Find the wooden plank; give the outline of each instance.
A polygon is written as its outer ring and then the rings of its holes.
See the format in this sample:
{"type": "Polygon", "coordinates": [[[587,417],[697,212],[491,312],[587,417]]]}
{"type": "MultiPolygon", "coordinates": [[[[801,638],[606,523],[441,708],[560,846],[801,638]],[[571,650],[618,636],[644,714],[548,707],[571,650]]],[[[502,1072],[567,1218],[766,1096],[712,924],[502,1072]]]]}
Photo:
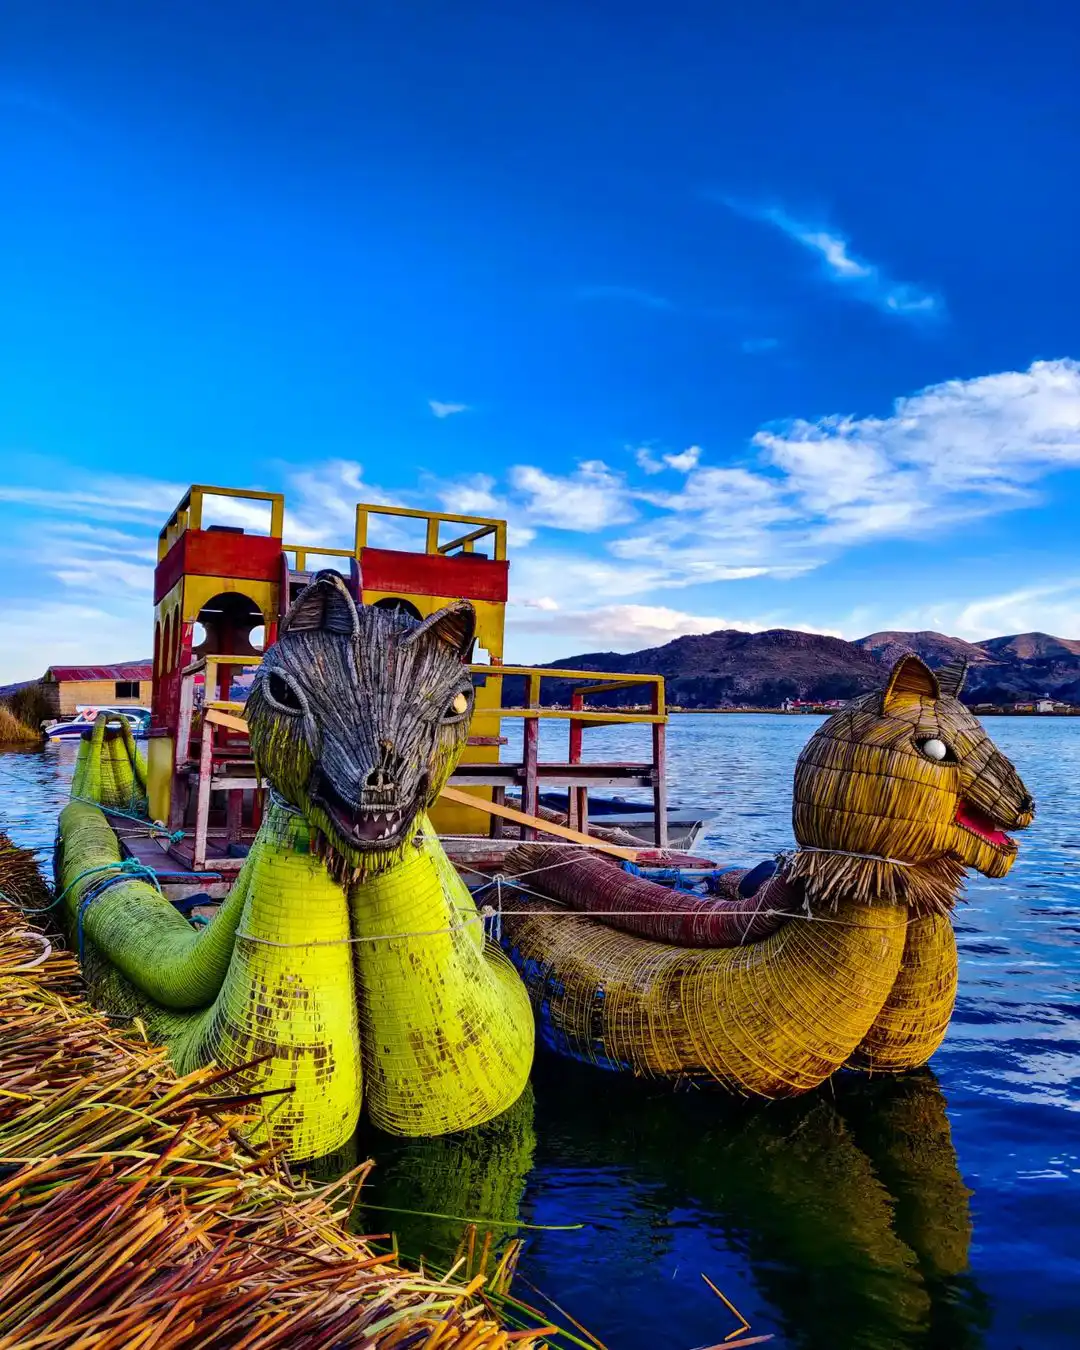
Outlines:
{"type": "Polygon", "coordinates": [[[199,775],[196,787],[196,813],[193,856],[193,870],[205,870],[210,804],[213,743],[213,732],[211,727],[204,727],[202,737],[200,752],[199,775]]]}
{"type": "Polygon", "coordinates": [[[539,833],[552,835],[628,861],[636,861],[639,850],[617,846],[513,808],[487,801],[449,787],[444,787],[440,796],[456,804],[472,807],[526,827],[539,833]]]}
{"type": "MultiPolygon", "coordinates": [[[[485,714],[502,718],[543,719],[560,719],[600,725],[632,723],[649,724],[667,722],[667,716],[643,712],[623,713],[600,711],[577,711],[567,708],[546,708],[510,707],[494,709],[484,709],[485,714]]],[[[505,668],[498,673],[505,674],[505,668]]]]}
{"type": "Polygon", "coordinates": [[[653,798],[655,842],[658,849],[666,849],[668,845],[666,766],[666,726],[657,724],[652,727],[654,766],[653,798]]]}
{"type": "MultiPolygon", "coordinates": [[[[545,678],[557,678],[563,680],[587,680],[591,681],[608,680],[612,677],[610,672],[585,671],[569,669],[505,665],[501,665],[498,673],[505,675],[520,675],[525,676],[538,675],[545,678]]],[[[663,681],[663,676],[652,674],[638,674],[626,673],[617,675],[621,684],[655,684],[663,681]]],[[[489,668],[483,666],[474,666],[470,669],[483,672],[489,668]]]]}
{"type": "Polygon", "coordinates": [[[219,725],[244,734],[248,734],[248,725],[245,719],[215,708],[209,708],[204,715],[204,722],[209,722],[215,725],[219,725]]]}

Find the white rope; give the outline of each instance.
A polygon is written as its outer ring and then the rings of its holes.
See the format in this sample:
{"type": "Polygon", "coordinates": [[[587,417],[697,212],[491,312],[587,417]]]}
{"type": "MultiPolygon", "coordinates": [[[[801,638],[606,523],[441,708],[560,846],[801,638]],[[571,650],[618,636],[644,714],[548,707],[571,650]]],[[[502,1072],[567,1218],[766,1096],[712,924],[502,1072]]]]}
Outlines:
{"type": "Polygon", "coordinates": [[[791,853],[780,855],[786,859],[794,857],[796,853],[816,853],[882,862],[903,867],[914,867],[919,865],[918,863],[894,858],[887,856],[855,852],[837,849],[830,849],[812,846],[800,846],[791,853]]]}
{"type": "Polygon", "coordinates": [[[292,943],[279,942],[239,931],[234,935],[238,939],[242,939],[256,944],[279,948],[304,948],[345,945],[431,936],[457,932],[467,924],[482,922],[494,914],[494,910],[485,906],[485,910],[471,916],[463,916],[457,923],[438,929],[386,934],[358,936],[339,939],[292,943]]]}

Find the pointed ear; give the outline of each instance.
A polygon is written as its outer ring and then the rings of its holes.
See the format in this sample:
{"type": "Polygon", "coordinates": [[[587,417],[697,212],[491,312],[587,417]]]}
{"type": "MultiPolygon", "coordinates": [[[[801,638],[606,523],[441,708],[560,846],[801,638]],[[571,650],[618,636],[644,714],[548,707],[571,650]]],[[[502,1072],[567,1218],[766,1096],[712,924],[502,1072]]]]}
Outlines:
{"type": "Polygon", "coordinates": [[[416,626],[404,632],[399,641],[403,648],[423,640],[434,638],[443,642],[455,650],[462,660],[467,660],[471,652],[476,632],[476,618],[474,606],[467,601],[461,600],[447,606],[431,615],[416,626]]]}
{"type": "Polygon", "coordinates": [[[279,629],[279,636],[286,636],[302,632],[320,631],[355,637],[359,636],[359,619],[355,603],[342,576],[330,569],[318,573],[299,595],[282,620],[279,629]]]}
{"type": "Polygon", "coordinates": [[[935,699],[941,697],[936,677],[920,658],[912,653],[900,658],[894,666],[883,696],[883,714],[887,715],[896,703],[913,696],[935,699]]]}
{"type": "Polygon", "coordinates": [[[963,688],[969,666],[968,661],[961,656],[937,670],[936,677],[942,695],[958,698],[963,688]]]}

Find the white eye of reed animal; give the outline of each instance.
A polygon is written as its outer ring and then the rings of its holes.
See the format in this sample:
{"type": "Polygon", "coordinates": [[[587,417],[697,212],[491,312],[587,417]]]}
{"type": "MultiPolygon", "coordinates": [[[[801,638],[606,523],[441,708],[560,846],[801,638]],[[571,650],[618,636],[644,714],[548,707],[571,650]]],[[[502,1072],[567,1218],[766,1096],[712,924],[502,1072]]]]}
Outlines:
{"type": "Polygon", "coordinates": [[[446,713],[446,718],[457,718],[463,716],[469,708],[469,700],[467,694],[463,692],[459,692],[453,698],[447,708],[446,713]]]}
{"type": "Polygon", "coordinates": [[[920,748],[923,754],[932,760],[939,762],[943,761],[947,758],[949,753],[947,745],[939,739],[931,738],[921,743],[920,748]]]}

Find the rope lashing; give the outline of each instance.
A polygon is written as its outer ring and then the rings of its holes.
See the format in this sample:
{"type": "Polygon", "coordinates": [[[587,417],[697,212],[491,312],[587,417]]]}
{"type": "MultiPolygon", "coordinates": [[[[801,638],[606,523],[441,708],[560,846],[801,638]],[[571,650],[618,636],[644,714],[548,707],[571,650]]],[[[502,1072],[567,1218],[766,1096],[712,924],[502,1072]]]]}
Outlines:
{"type": "Polygon", "coordinates": [[[887,856],[805,845],[800,845],[796,850],[780,855],[781,860],[787,861],[797,853],[807,853],[822,854],[880,862],[907,868],[918,866],[916,862],[902,860],[887,856]]]}
{"type": "Polygon", "coordinates": [[[71,800],[82,802],[95,806],[103,810],[106,814],[116,816],[133,821],[143,826],[151,835],[158,834],[164,835],[173,843],[182,841],[185,837],[185,831],[181,829],[171,832],[163,821],[148,821],[145,815],[137,814],[113,807],[102,807],[101,803],[91,798],[72,794],[71,800]]]}
{"type": "Polygon", "coordinates": [[[80,899],[77,915],[77,947],[80,963],[84,958],[84,919],[90,904],[113,885],[132,879],[148,880],[160,894],[160,887],[156,874],[149,867],[135,859],[129,858],[118,862],[86,870],[62,891],[60,898],[70,890],[81,877],[105,871],[113,871],[113,875],[93,884],[80,899]]]}

